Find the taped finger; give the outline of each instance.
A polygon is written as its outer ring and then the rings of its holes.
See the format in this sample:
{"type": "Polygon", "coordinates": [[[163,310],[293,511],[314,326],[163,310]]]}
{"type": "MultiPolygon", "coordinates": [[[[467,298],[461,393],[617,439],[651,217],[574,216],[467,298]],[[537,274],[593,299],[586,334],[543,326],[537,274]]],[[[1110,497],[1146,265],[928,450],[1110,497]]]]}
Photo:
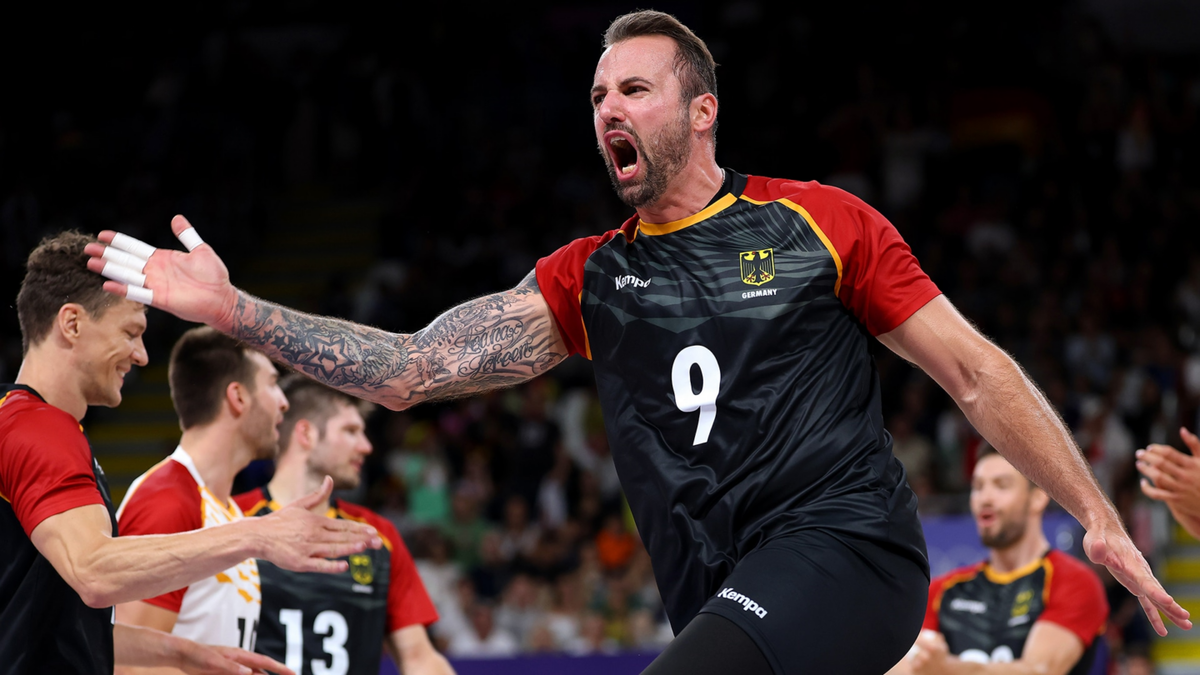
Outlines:
{"type": "Polygon", "coordinates": [[[178,238],[188,250],[190,252],[204,243],[194,227],[190,227],[177,235],[178,238]]]}
{"type": "Polygon", "coordinates": [[[129,268],[133,269],[140,273],[144,271],[147,260],[137,256],[120,250],[111,246],[106,246],[101,259],[129,268]]]}
{"type": "Polygon", "coordinates": [[[153,301],[153,291],[149,289],[139,286],[131,286],[127,286],[126,295],[127,299],[147,305],[152,305],[153,301]]]}
{"type": "Polygon", "coordinates": [[[144,286],[146,278],[145,275],[136,270],[110,261],[105,263],[104,267],[101,273],[104,277],[133,286],[144,286]]]}
{"type": "Polygon", "coordinates": [[[116,233],[109,245],[137,256],[143,259],[148,260],[157,249],[156,248],[137,239],[121,233],[116,233]]]}

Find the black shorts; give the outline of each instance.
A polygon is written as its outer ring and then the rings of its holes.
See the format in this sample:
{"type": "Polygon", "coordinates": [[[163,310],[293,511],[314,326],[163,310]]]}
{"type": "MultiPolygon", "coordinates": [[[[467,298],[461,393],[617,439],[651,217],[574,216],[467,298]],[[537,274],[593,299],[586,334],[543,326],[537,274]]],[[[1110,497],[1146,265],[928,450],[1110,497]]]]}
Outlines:
{"type": "Polygon", "coordinates": [[[714,613],[733,622],[745,631],[760,649],[776,675],[790,675],[836,673],[840,675],[881,675],[898,662],[913,644],[922,625],[930,580],[927,567],[900,553],[870,542],[842,537],[824,531],[812,530],[776,539],[745,556],[721,586],[721,590],[707,601],[700,613],[714,613]]]}

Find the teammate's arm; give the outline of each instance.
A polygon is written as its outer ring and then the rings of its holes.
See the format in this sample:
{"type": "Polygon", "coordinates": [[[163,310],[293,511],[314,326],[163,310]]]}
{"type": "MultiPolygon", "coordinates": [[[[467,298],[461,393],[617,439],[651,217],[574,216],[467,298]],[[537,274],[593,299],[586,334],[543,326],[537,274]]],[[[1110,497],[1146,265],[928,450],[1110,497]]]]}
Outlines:
{"type": "Polygon", "coordinates": [[[294,571],[341,572],[348,568],[346,561],[328,560],[364,550],[368,545],[378,548],[382,543],[373,527],[311,513],[306,509],[328,498],[333,482],[328,478],[319,490],[266,517],[246,519],[206,529],[170,535],[112,537],[108,511],[100,504],[77,507],[46,518],[34,528],[30,537],[35,546],[88,606],[99,608],[160,595],[221,572],[246,558],[263,558],[294,571]]]}
{"type": "Polygon", "coordinates": [[[887,675],[1066,675],[1084,654],[1084,645],[1073,632],[1052,622],[1040,621],[1034,624],[1027,638],[1020,658],[1010,662],[992,663],[981,663],[963,660],[956,656],[949,654],[944,636],[934,631],[922,631],[916,642],[913,652],[893,668],[887,675]]]}
{"type": "MultiPolygon", "coordinates": [[[[166,633],[171,632],[177,620],[178,613],[141,601],[120,604],[115,607],[115,621],[126,626],[147,628],[166,633]]],[[[113,675],[177,675],[181,671],[175,667],[158,667],[153,669],[139,668],[134,669],[127,666],[117,665],[113,675]]]]}
{"type": "MultiPolygon", "coordinates": [[[[157,248],[144,263],[145,287],[153,293],[152,305],[190,321],[206,323],[335,388],[393,409],[404,409],[422,401],[455,398],[530,380],[565,359],[568,353],[550,309],[539,290],[533,272],[514,289],[477,298],[445,312],[424,329],[410,335],[392,333],[346,321],[307,314],[253,297],[231,285],[226,267],[210,246],[202,243],[189,253],[157,248]]],[[[88,268],[100,274],[109,262],[103,259],[105,244],[90,244],[88,268]]],[[[103,285],[106,291],[125,297],[129,286],[110,280],[103,285]]],[[[185,218],[176,215],[171,227],[178,236],[192,227],[185,218]]],[[[111,243],[117,234],[108,230],[99,235],[100,241],[111,243]]]]}
{"type": "Polygon", "coordinates": [[[398,667],[399,671],[405,675],[454,675],[454,670],[445,657],[434,648],[429,639],[425,626],[416,624],[393,631],[385,639],[385,648],[398,667]]]}
{"type": "Polygon", "coordinates": [[[217,647],[198,644],[190,640],[152,629],[116,623],[114,627],[114,658],[119,673],[122,667],[144,666],[148,667],[165,666],[192,675],[235,675],[266,674],[267,670],[282,675],[296,675],[284,665],[265,656],[230,647],[217,647]]]}
{"type": "Polygon", "coordinates": [[[1115,578],[1137,597],[1159,635],[1167,634],[1158,609],[1179,626],[1190,629],[1189,613],[1178,605],[1155,578],[1144,558],[1130,539],[1116,510],[1100,488],[1088,464],[1058,414],[1026,373],[1005,353],[970,325],[943,295],[930,301],[892,331],[880,335],[879,340],[899,355],[921,367],[950,394],[977,430],[1024,474],[1044,489],[1086,528],[1084,546],[1091,561],[1107,566],[1115,578]]]}

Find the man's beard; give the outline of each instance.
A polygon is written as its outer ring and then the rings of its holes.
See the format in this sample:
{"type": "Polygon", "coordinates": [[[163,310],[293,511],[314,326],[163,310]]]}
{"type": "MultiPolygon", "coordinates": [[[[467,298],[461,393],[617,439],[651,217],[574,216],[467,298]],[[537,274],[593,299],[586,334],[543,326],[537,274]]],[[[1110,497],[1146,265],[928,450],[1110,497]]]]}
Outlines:
{"type": "Polygon", "coordinates": [[[994,534],[988,534],[980,533],[981,542],[986,548],[1000,550],[1007,549],[1022,539],[1026,531],[1027,525],[1027,518],[1023,517],[1012,521],[1002,522],[994,534]]]}
{"type": "Polygon", "coordinates": [[[621,130],[630,134],[633,138],[639,153],[641,177],[633,183],[623,185],[618,176],[618,171],[611,154],[602,142],[598,148],[605,160],[612,184],[617,195],[628,207],[636,208],[657,202],[664,195],[671,180],[679,174],[686,165],[690,154],[690,142],[691,130],[685,106],[677,124],[668,126],[655,135],[649,144],[644,143],[633,129],[625,125],[617,124],[609,125],[606,131],[621,130]]]}

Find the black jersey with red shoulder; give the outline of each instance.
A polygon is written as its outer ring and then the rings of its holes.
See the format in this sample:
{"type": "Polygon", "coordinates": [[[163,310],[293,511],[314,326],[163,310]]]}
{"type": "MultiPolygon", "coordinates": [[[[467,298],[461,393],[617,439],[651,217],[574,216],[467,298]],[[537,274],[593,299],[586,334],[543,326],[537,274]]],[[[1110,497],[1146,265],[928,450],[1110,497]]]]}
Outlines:
{"type": "MultiPolygon", "coordinates": [[[[339,574],[301,573],[284,570],[267,561],[258,560],[263,602],[254,650],[282,662],[299,675],[336,672],[351,675],[377,675],[383,642],[388,634],[408,626],[433,624],[439,617],[417,573],[414,562],[394,526],[384,518],[366,508],[336,499],[328,516],[368,523],[378,531],[385,547],[348,556],[349,570],[339,574]]],[[[234,497],[246,516],[266,516],[280,507],[264,487],[234,497]]]]}
{"type": "Polygon", "coordinates": [[[30,541],[33,530],[47,518],[78,507],[99,504],[108,508],[114,537],[117,533],[115,514],[105,479],[77,420],[66,412],[46,403],[34,389],[19,385],[0,385],[0,627],[0,669],[12,675],[52,673],[107,674],[113,673],[113,608],[89,608],[30,541]]]}
{"type": "Polygon", "coordinates": [[[945,636],[950,653],[973,663],[1010,662],[1020,658],[1032,627],[1038,622],[1050,622],[1069,630],[1079,638],[1085,649],[1080,659],[1069,671],[1069,675],[1083,675],[1090,672],[1096,649],[1096,638],[1105,630],[1109,609],[1102,582],[1085,563],[1061,551],[1053,550],[1028,565],[1008,573],[998,573],[985,562],[955,570],[932,581],[923,629],[937,630],[945,636]]]}
{"type": "Polygon", "coordinates": [[[773,538],[816,527],[849,540],[864,539],[897,549],[928,567],[916,503],[882,422],[878,376],[868,347],[872,336],[890,331],[939,294],[893,226],[872,208],[844,191],[815,183],[748,177],[726,170],[726,184],[709,206],[691,217],[667,224],[647,224],[635,218],[605,235],[576,240],[536,264],[537,281],[571,351],[592,358],[608,436],[621,480],[652,561],[674,631],[690,621],[742,557],[773,538]]]}

